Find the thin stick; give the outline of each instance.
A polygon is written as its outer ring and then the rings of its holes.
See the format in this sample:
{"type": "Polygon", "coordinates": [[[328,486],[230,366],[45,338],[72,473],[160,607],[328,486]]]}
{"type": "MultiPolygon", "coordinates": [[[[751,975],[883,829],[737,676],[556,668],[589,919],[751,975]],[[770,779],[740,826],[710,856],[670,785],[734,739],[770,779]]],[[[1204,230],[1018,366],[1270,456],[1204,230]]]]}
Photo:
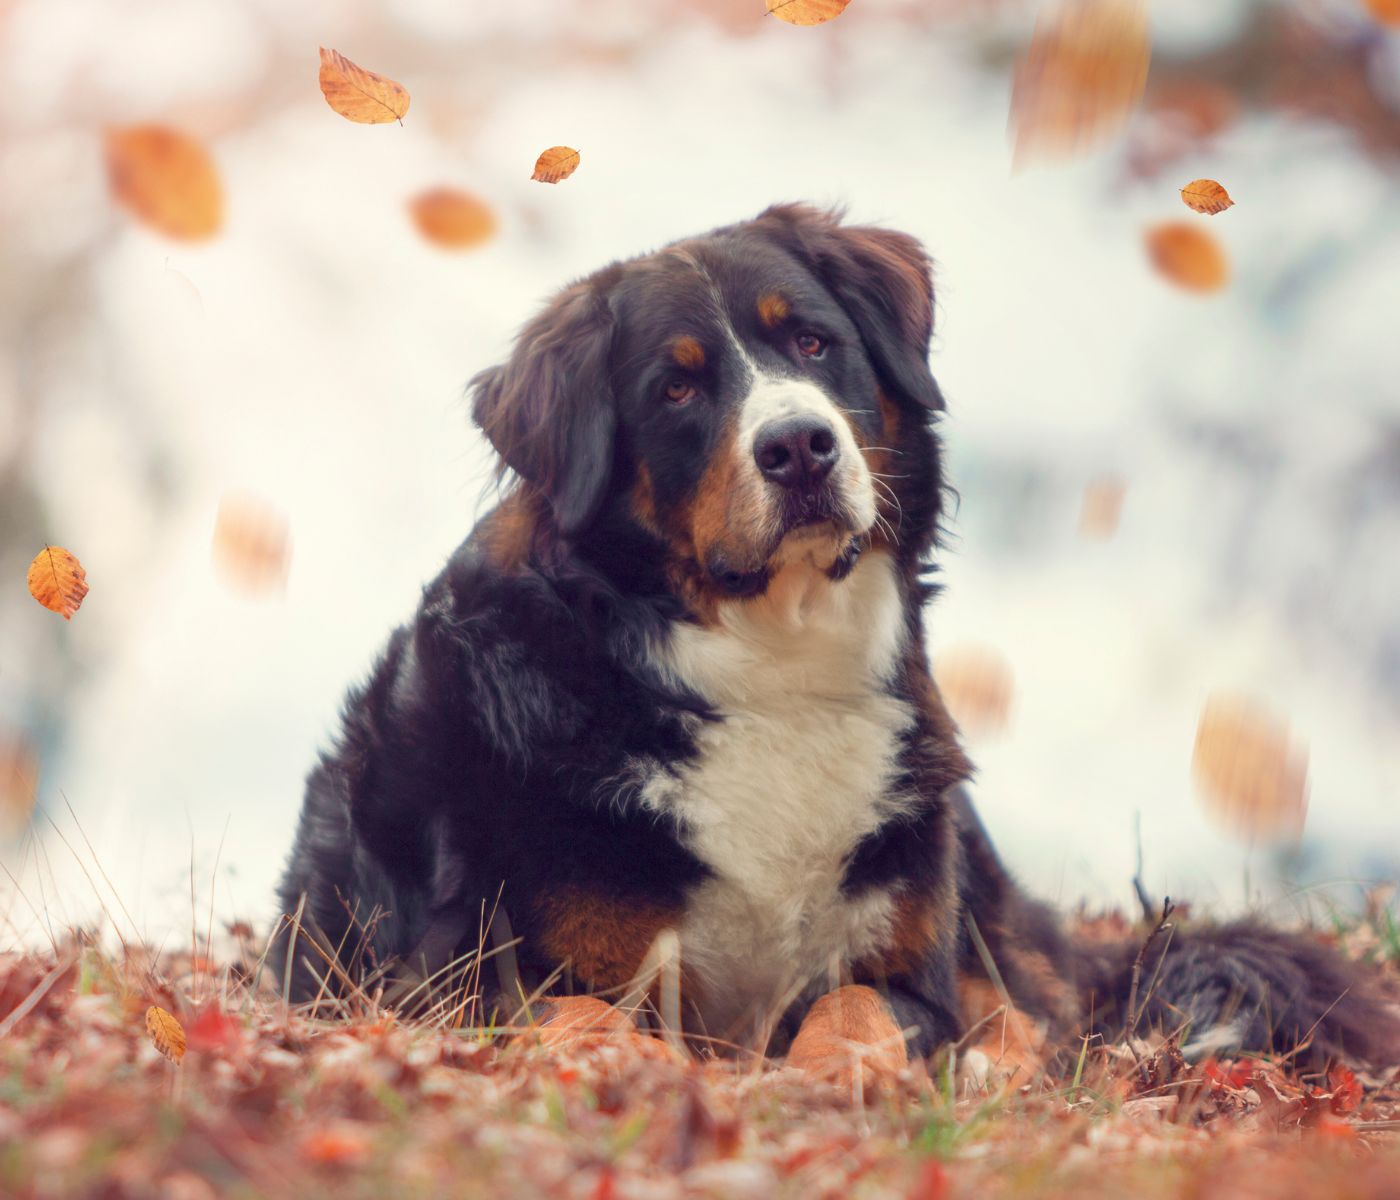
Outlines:
{"type": "Polygon", "coordinates": [[[1128,1005],[1128,1023],[1120,1040],[1129,1042],[1137,1027],[1141,1014],[1138,1010],[1137,1003],[1142,972],[1146,956],[1151,947],[1159,936],[1172,928],[1168,920],[1176,908],[1167,896],[1164,900],[1160,918],[1139,949],[1133,964],[1128,1005]]]}

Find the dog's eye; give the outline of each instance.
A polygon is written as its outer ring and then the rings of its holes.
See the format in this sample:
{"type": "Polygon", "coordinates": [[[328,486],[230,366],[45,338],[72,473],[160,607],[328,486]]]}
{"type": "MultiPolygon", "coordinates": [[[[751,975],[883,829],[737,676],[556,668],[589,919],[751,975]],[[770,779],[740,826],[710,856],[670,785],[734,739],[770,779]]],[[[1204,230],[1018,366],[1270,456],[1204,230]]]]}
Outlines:
{"type": "Polygon", "coordinates": [[[695,396],[696,392],[694,385],[687,380],[678,378],[669,382],[665,389],[666,399],[671,403],[677,405],[685,404],[695,396]]]}
{"type": "Polygon", "coordinates": [[[819,336],[808,331],[797,335],[795,339],[796,346],[802,355],[812,358],[820,358],[825,352],[827,345],[826,341],[819,336]]]}

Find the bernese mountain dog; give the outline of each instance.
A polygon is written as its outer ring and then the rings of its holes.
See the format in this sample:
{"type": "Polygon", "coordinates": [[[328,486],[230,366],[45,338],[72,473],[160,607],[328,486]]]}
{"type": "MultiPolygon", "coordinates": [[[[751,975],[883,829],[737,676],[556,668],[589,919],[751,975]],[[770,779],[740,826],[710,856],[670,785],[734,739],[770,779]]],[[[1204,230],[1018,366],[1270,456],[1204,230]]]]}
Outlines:
{"type": "Polygon", "coordinates": [[[1246,923],[1159,938],[1142,967],[1142,938],[1080,944],[1008,877],[967,797],[968,762],[930,673],[924,622],[944,490],[935,422],[945,404],[927,363],[934,311],[929,257],[915,238],[802,205],[788,205],[606,268],[564,289],[522,330],[510,359],[471,380],[472,415],[501,457],[503,496],[426,588],[414,619],[393,634],[367,685],[350,691],[339,739],[312,772],[280,900],[287,916],[271,960],[288,995],[308,1002],[391,981],[422,999],[467,962],[477,1020],[580,1031],[664,1018],[695,1046],[753,1046],[827,1076],[873,1061],[890,1068],[986,1029],[1001,1054],[1033,1065],[1086,1030],[1117,1036],[1140,1021],[1182,1031],[1188,1045],[1400,1060],[1400,1027],[1378,986],[1317,943],[1246,923]],[[1141,1012],[1126,1012],[1134,960],[1143,979],[1141,1012]]]}

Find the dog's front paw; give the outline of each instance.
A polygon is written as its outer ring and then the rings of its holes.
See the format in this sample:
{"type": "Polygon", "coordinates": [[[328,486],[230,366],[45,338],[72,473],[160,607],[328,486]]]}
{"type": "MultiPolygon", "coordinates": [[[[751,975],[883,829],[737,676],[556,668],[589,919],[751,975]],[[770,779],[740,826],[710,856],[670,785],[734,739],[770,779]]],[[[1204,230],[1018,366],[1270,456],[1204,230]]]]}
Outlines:
{"type": "Polygon", "coordinates": [[[857,1100],[889,1085],[909,1064],[904,1037],[884,999],[873,988],[849,984],[823,996],[812,1005],[788,1051],[787,1063],[822,1081],[831,1082],[857,1100]]]}

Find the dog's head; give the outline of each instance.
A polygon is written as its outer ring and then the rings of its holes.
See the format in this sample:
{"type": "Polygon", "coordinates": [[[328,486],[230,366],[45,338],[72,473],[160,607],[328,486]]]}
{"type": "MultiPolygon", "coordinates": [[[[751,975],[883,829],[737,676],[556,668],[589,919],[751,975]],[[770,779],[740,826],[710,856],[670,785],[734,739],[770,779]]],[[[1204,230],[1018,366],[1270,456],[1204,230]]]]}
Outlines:
{"type": "Polygon", "coordinates": [[[757,595],[781,564],[804,556],[836,574],[849,553],[869,540],[884,541],[916,558],[928,547],[938,515],[939,473],[931,417],[943,404],[927,363],[933,316],[929,260],[914,238],[890,230],[841,225],[837,216],[804,206],[781,206],[743,222],[606,269],[568,288],[523,330],[510,360],[473,380],[474,416],[503,459],[535,495],[560,538],[582,543],[593,529],[628,521],[665,544],[671,576],[683,590],[735,598],[757,595]]]}

